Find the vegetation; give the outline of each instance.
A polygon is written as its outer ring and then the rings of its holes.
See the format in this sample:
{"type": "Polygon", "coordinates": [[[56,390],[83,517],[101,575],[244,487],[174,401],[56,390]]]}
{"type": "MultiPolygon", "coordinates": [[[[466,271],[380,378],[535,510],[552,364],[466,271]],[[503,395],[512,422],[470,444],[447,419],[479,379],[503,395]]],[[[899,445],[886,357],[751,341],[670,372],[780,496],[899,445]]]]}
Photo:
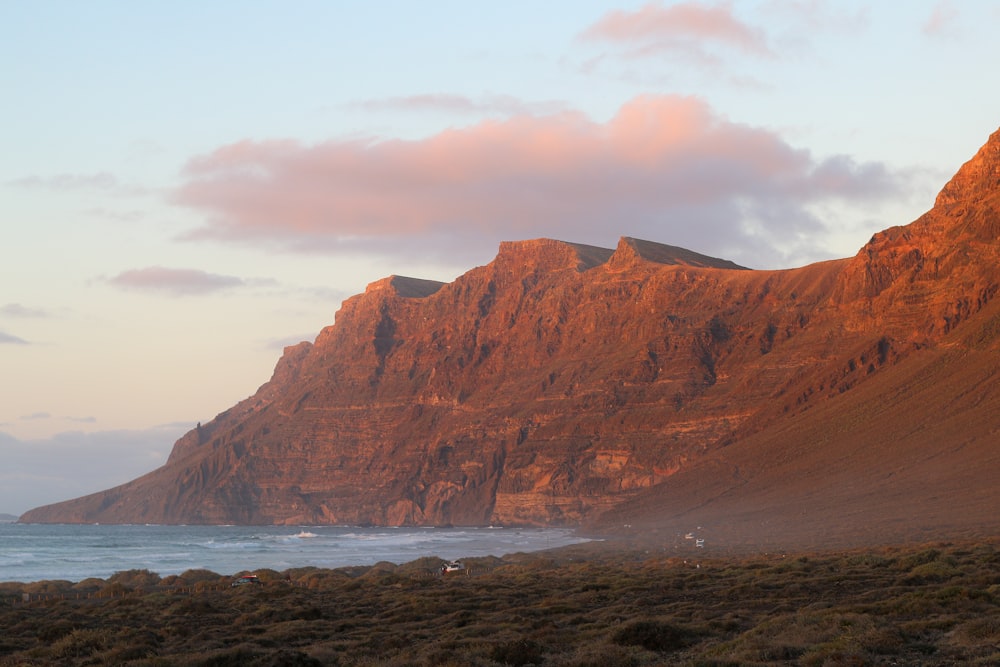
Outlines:
{"type": "Polygon", "coordinates": [[[628,552],[577,547],[544,553],[469,560],[467,571],[441,576],[437,559],[332,570],[313,568],[256,572],[265,585],[229,586],[232,578],[201,570],[163,578],[144,570],[122,571],[106,581],[0,583],[0,666],[29,665],[338,665],[342,666],[543,665],[556,667],[674,665],[1000,664],[1000,552],[996,543],[977,543],[826,553],[725,557],[692,549],[686,558],[647,551],[628,552]]]}

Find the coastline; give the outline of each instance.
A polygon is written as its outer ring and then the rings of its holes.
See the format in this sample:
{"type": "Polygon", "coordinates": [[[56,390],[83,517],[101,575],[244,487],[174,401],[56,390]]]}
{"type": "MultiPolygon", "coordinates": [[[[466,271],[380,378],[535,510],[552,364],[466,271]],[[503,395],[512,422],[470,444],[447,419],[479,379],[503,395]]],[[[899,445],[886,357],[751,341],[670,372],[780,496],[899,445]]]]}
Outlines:
{"type": "Polygon", "coordinates": [[[472,527],[467,528],[319,526],[191,526],[60,524],[0,524],[0,581],[30,582],[44,580],[78,581],[89,578],[108,578],[118,571],[147,570],[164,577],[193,569],[203,569],[224,574],[257,569],[281,570],[307,566],[330,569],[346,566],[369,566],[381,561],[403,564],[432,554],[445,560],[541,550],[586,539],[567,529],[472,527]]]}

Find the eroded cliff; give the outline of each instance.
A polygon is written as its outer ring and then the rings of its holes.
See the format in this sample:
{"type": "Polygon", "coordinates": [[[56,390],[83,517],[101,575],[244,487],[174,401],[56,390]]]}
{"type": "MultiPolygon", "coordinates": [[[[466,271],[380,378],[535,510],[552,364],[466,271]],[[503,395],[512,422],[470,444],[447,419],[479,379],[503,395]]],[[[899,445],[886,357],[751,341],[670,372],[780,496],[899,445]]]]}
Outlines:
{"type": "Polygon", "coordinates": [[[578,524],[670,479],[728,444],[741,441],[848,391],[909,356],[932,347],[988,305],[998,288],[998,185],[1000,136],[998,132],[943,190],[933,210],[910,225],[878,233],[855,257],[781,271],[753,271],[679,248],[623,237],[614,250],[544,239],[501,244],[497,258],[447,284],[395,276],[377,282],[344,303],[334,322],[313,341],[285,349],[271,379],[254,395],[179,439],[165,466],[119,488],[28,512],[22,521],[205,523],[475,524],[578,524]]]}

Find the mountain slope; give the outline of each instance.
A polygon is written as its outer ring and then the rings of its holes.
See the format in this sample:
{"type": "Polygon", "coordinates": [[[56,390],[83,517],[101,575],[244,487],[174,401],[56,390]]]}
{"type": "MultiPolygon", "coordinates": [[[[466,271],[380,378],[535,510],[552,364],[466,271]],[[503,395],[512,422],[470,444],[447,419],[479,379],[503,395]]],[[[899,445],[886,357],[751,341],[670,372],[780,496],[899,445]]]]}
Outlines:
{"type": "Polygon", "coordinates": [[[934,209],[910,226],[877,234],[844,272],[836,292],[863,292],[861,312],[907,336],[920,350],[880,370],[863,383],[809,410],[779,421],[766,430],[741,439],[679,473],[670,480],[594,520],[593,525],[605,531],[683,533],[701,525],[704,532],[728,543],[814,545],[918,540],[939,537],[995,535],[1000,528],[1000,493],[996,486],[996,472],[1000,467],[1000,304],[992,298],[997,292],[998,238],[1000,234],[1000,145],[997,133],[941,192],[934,209]]]}
{"type": "MultiPolygon", "coordinates": [[[[933,433],[944,450],[964,436],[945,427],[907,430],[907,420],[936,408],[940,423],[954,426],[948,401],[933,409],[935,394],[897,392],[924,372],[935,387],[968,393],[977,385],[963,368],[990,369],[989,353],[964,342],[973,330],[989,329],[999,283],[1000,131],[944,188],[933,209],[913,223],[877,234],[855,257],[783,271],[754,271],[678,248],[624,237],[613,250],[543,239],[502,244],[495,260],[446,284],[393,276],[344,302],[335,322],[310,343],[287,348],[271,380],[254,395],[179,439],[165,466],[119,488],[28,512],[21,521],[448,524],[525,523],[673,526],[699,515],[720,520],[753,509],[742,500],[752,489],[763,514],[783,503],[878,502],[840,482],[873,467],[863,453],[882,450],[876,463],[908,471],[909,446],[930,456],[933,442],[913,433],[933,433]],[[883,423],[896,447],[880,450],[862,436],[883,423]],[[875,416],[863,417],[885,395],[899,396],[875,416]],[[775,481],[816,477],[814,495],[805,485],[775,481]],[[760,461],[801,461],[790,469],[760,461]]],[[[982,400],[961,410],[990,433],[997,419],[982,400]]],[[[988,449],[965,446],[961,455],[991,461],[988,449]]],[[[980,488],[977,503],[996,500],[980,488]]]]}
{"type": "Polygon", "coordinates": [[[684,470],[665,483],[617,507],[593,522],[592,527],[608,532],[677,535],[699,527],[701,535],[724,543],[779,547],[864,544],[995,535],[1000,528],[1000,494],[996,487],[996,472],[1000,467],[1000,310],[994,302],[977,320],[970,336],[949,336],[942,345],[905,359],[847,393],[738,442],[684,470]]]}

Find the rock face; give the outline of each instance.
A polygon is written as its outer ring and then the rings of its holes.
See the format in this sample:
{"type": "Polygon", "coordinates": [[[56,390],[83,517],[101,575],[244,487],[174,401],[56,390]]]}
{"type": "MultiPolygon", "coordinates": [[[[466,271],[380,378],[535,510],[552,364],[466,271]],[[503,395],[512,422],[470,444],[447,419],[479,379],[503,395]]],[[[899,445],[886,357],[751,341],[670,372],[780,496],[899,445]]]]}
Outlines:
{"type": "MultiPolygon", "coordinates": [[[[933,209],[912,224],[878,233],[855,257],[788,270],[754,271],[679,248],[624,237],[614,250],[544,239],[503,243],[495,259],[447,284],[392,275],[344,302],[334,323],[315,339],[286,349],[270,381],[247,399],[179,439],[166,465],[122,487],[27,512],[24,522],[295,523],[320,524],[612,524],[630,517],[690,516],[700,478],[723,497],[734,487],[728,451],[758,463],[779,454],[778,440],[817,466],[838,449],[836,437],[819,449],[791,442],[844,426],[860,407],[848,398],[897,390],[903,368],[948,357],[951,369],[961,367],[972,339],[995,350],[994,298],[1000,283],[1000,131],[945,185],[933,209]],[[793,423],[803,425],[789,441],[773,438],[793,423]]],[[[900,399],[891,414],[912,416],[922,405],[900,399]]],[[[1000,430],[1000,417],[979,415],[1000,430]]]]}

